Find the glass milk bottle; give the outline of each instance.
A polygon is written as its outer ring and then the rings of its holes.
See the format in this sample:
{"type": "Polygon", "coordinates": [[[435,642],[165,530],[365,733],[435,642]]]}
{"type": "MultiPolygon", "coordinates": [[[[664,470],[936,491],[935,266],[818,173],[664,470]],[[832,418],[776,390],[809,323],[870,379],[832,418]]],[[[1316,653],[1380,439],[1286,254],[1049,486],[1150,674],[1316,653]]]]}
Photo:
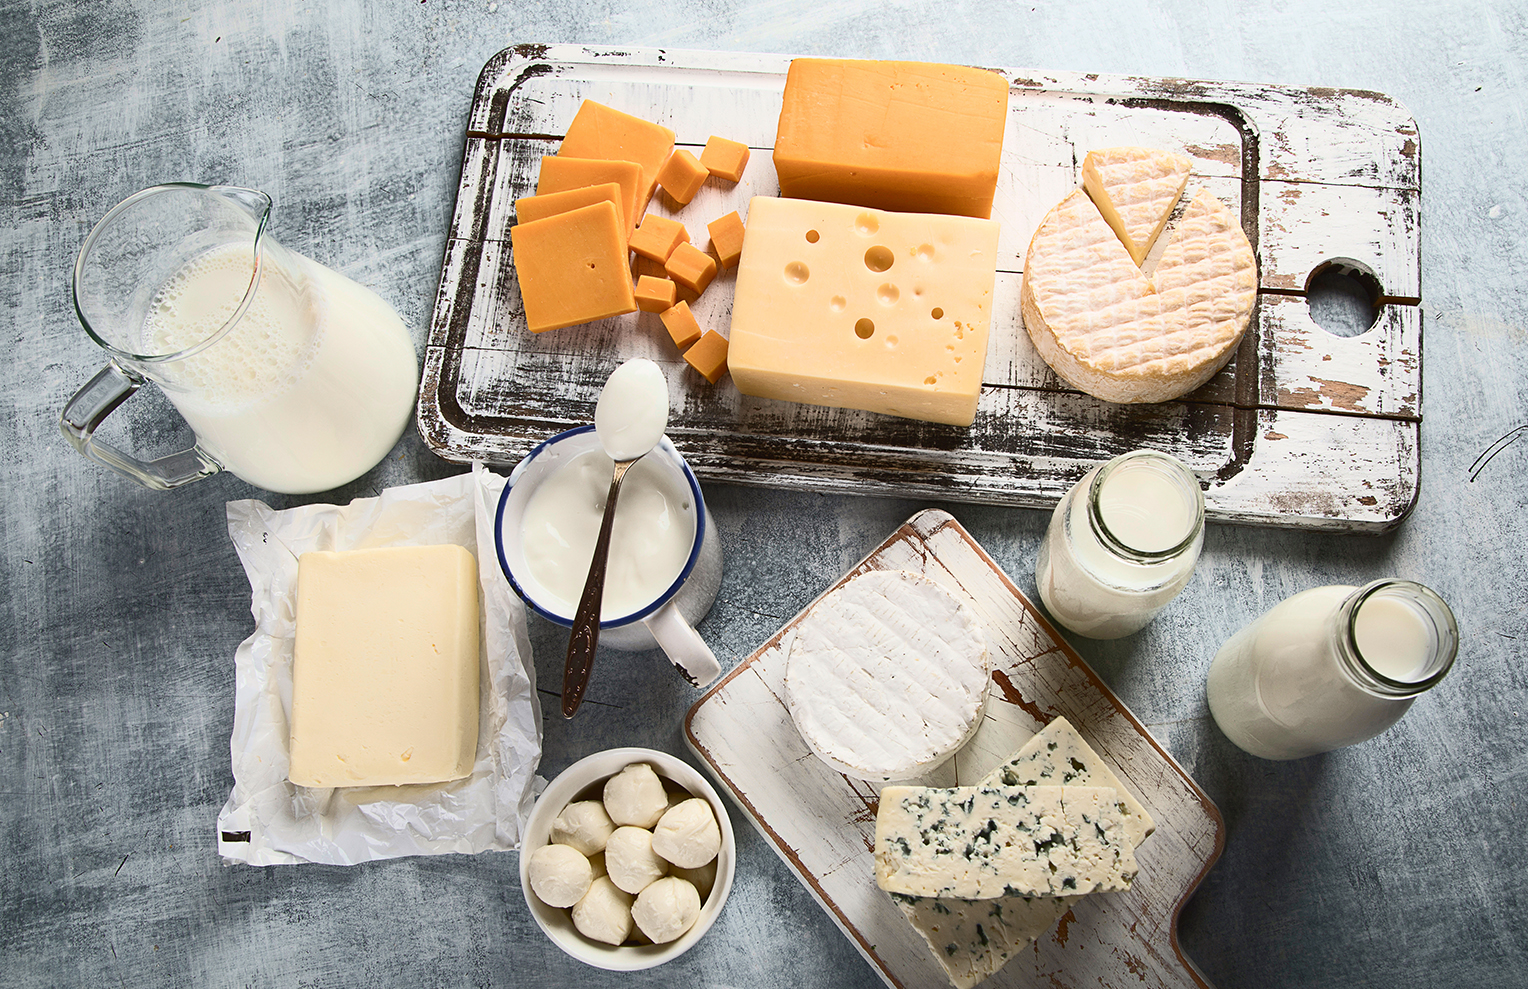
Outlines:
{"type": "Polygon", "coordinates": [[[1193,572],[1203,541],[1204,498],[1195,476],[1176,458],[1146,449],[1121,455],[1085,475],[1056,506],[1036,563],[1036,581],[1040,595],[1052,618],[1075,633],[1098,639],[1120,638],[1142,628],[1183,589],[1193,572]]]}
{"type": "Polygon", "coordinates": [[[1272,760],[1294,759],[1357,743],[1379,734],[1401,718],[1417,696],[1438,683],[1450,669],[1457,650],[1458,630],[1450,609],[1438,595],[1422,585],[1402,580],[1379,580],[1360,588],[1344,585],[1315,588],[1291,596],[1231,637],[1217,652],[1208,675],[1207,693],[1211,713],[1226,736],[1249,754],[1272,760]]]}

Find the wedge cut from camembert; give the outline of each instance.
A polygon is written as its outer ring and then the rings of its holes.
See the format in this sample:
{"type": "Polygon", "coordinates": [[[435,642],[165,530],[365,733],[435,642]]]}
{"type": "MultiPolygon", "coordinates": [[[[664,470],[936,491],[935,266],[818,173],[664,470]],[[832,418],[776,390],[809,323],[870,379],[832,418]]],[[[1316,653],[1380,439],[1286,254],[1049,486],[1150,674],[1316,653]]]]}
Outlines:
{"type": "Polygon", "coordinates": [[[1090,151],[1085,157],[1082,169],[1084,187],[1098,209],[1125,247],[1138,267],[1143,263],[1186,187],[1192,165],[1187,157],[1156,149],[1132,147],[1117,147],[1090,151]]]}
{"type": "Polygon", "coordinates": [[[973,735],[984,714],[990,670],[987,642],[971,608],[935,581],[909,571],[868,571],[852,578],[813,605],[797,625],[787,658],[785,684],[787,710],[811,750],[832,768],[851,777],[878,782],[909,779],[940,766],[973,735]]]}
{"type": "Polygon", "coordinates": [[[1052,209],[1033,236],[1026,258],[1021,303],[1024,325],[1040,356],[1064,380],[1093,397],[1116,403],[1162,402],[1181,396],[1203,385],[1226,363],[1247,328],[1256,296],[1256,265],[1253,252],[1235,216],[1218,198],[1201,190],[1170,229],[1170,240],[1150,276],[1141,270],[1084,189],[1079,187],[1052,209]]]}

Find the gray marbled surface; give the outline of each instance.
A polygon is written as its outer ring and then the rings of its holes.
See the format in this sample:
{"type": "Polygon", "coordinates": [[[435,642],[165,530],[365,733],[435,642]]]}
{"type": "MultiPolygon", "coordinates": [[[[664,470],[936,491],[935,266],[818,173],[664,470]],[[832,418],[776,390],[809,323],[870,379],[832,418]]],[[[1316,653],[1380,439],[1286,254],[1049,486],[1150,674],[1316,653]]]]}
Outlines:
{"type": "MultiPolygon", "coordinates": [[[[482,64],[511,42],[554,41],[916,59],[1381,90],[1416,115],[1424,148],[1423,254],[1426,360],[1422,496],[1412,518],[1382,539],[1212,526],[1194,582],[1156,624],[1119,644],[1075,640],[1080,652],[1218,802],[1229,828],[1225,854],[1181,916],[1183,947],[1217,987],[1528,985],[1528,796],[1525,550],[1528,441],[1508,446],[1473,477],[1471,463],[1497,439],[1528,423],[1528,200],[1526,196],[1528,19],[1521,4],[1042,0],[1023,4],[911,2],[463,2],[77,3],[4,1],[0,9],[0,309],[9,372],[0,405],[0,455],[6,464],[0,538],[0,981],[17,985],[385,986],[541,985],[878,986],[878,979],[739,815],[739,876],[723,918],[695,950],[666,968],[624,977],[579,966],[546,941],[523,908],[513,853],[409,859],[351,867],[228,868],[215,855],[213,821],[229,790],[234,647],[251,629],[248,588],[224,529],[224,502],[261,494],[228,474],[169,495],[143,491],[79,458],[57,433],[56,412],[101,361],[69,307],[69,270],[85,232],[109,206],[136,189],[172,178],[243,184],[272,193],[278,239],[380,290],[423,342],[449,220],[471,87],[482,64]],[[1261,763],[1232,748],[1207,717],[1201,684],[1215,645],[1277,600],[1307,587],[1395,574],[1431,584],[1455,606],[1464,638],[1456,670],[1389,733],[1358,748],[1288,764],[1261,763]]],[[[922,504],[714,486],[707,489],[728,565],[717,606],[700,629],[728,666],[737,661],[922,504]]],[[[682,754],[681,716],[697,695],[639,655],[605,661],[577,721],[546,720],[545,775],[599,748],[638,743],[682,754]]],[[[946,505],[1025,590],[1045,518],[1041,512],[946,505]]],[[[383,466],[323,500],[341,500],[460,470],[433,457],[411,430],[383,466]]],[[[140,396],[108,428],[122,442],[167,452],[185,435],[161,428],[164,402],[140,396]]],[[[562,635],[539,621],[531,627],[542,684],[557,682],[562,635]]]]}

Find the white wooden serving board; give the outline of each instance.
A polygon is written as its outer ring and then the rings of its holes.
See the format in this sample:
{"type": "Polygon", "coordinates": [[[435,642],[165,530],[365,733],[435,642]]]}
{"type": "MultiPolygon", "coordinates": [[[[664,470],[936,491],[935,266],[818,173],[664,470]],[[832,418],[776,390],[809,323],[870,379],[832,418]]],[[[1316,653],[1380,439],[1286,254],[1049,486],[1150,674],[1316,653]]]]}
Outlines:
{"type": "MultiPolygon", "coordinates": [[[[986,633],[994,671],[986,718],[974,737],[951,761],[922,780],[926,785],[971,785],[1002,763],[1052,718],[1064,715],[1148,809],[1157,829],[1136,851],[1140,872],[1130,891],[1086,896],[1046,935],[1016,957],[983,987],[1208,987],[1177,942],[1176,923],[1182,904],[1218,857],[1224,844],[1224,825],[1217,808],[952,517],[936,509],[916,515],[841,580],[871,569],[910,569],[942,584],[975,608],[986,633]]],[[[948,985],[925,942],[874,881],[872,852],[879,787],[835,773],[810,752],[793,725],[783,699],[785,660],[802,611],[691,708],[686,720],[687,742],[795,874],[889,985],[908,988],[948,985]]]]}
{"type": "MultiPolygon", "coordinates": [[[[1038,507],[1048,506],[1097,461],[1140,446],[1171,452],[1192,467],[1205,485],[1209,517],[1244,522],[1378,533],[1400,522],[1417,497],[1421,409],[1420,155],[1416,125],[1402,107],[1380,94],[998,68],[1010,82],[1008,119],[993,218],[1002,223],[992,328],[977,420],[970,429],[745,397],[726,378],[712,387],[685,365],[654,314],[637,313],[538,335],[527,333],[509,243],[515,199],[533,193],[541,155],[553,154],[582,100],[588,97],[675,129],[677,145],[697,151],[713,133],[748,143],[753,151],[741,183],[710,181],[687,207],[657,193],[650,210],[682,220],[699,246],[707,246],[706,223],[779,189],[770,159],[789,56],[522,44],[498,54],[482,71],[470,113],[457,200],[427,347],[417,422],[427,445],[449,460],[513,463],[550,434],[590,420],[600,387],[618,362],[643,355],[664,365],[671,387],[670,437],[702,478],[750,484],[1038,507]],[[1088,149],[1124,143],[1183,151],[1195,162],[1190,188],[1205,186],[1238,209],[1260,264],[1260,294],[1252,326],[1230,366],[1184,400],[1146,407],[1112,405],[1078,393],[1055,376],[1034,351],[1019,317],[1018,297],[1027,242],[1047,211],[1080,181],[1079,165],[1088,149]],[[1337,338],[1314,325],[1304,293],[1313,274],[1332,263],[1361,273],[1379,301],[1375,327],[1360,337],[1337,338]]],[[[720,276],[692,306],[703,326],[728,331],[734,275],[720,276]]]]}

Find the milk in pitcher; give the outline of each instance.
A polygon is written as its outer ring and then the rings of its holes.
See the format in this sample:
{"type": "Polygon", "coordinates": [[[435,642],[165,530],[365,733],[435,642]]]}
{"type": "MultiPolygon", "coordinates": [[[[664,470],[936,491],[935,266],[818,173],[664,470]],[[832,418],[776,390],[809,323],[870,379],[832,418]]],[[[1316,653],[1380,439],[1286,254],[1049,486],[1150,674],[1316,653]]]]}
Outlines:
{"type": "MultiPolygon", "coordinates": [[[[328,490],[362,475],[386,456],[407,426],[418,384],[417,356],[398,315],[376,294],[345,277],[293,253],[266,246],[261,253],[259,290],[228,335],[176,362],[173,375],[158,380],[197,435],[200,448],[246,481],[269,490],[295,494],[328,490]]],[[[194,258],[158,289],[142,326],[142,353],[170,354],[198,346],[237,314],[255,270],[247,245],[226,245],[194,258]]]]}

